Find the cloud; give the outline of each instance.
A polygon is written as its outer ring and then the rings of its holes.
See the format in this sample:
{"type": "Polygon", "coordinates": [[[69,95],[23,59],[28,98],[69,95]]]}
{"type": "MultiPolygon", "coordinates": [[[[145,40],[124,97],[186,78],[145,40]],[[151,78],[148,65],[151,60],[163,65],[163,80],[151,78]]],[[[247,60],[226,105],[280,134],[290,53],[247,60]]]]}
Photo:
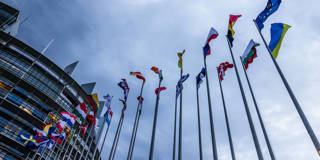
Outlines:
{"type": "MultiPolygon", "coordinates": [[[[198,146],[195,89],[195,76],[200,70],[203,64],[202,47],[210,27],[216,28],[221,35],[210,43],[213,54],[207,58],[208,70],[219,159],[230,159],[230,154],[220,93],[215,69],[221,61],[231,61],[225,37],[227,30],[228,17],[230,13],[243,15],[235,25],[235,38],[233,51],[235,55],[237,66],[241,65],[238,58],[243,52],[251,37],[262,45],[258,49],[258,58],[250,65],[248,73],[277,159],[317,159],[318,155],[291,101],[252,21],[265,6],[265,1],[234,0],[228,1],[216,1],[202,0],[198,1],[184,0],[171,1],[165,0],[139,0],[135,1],[123,0],[98,0],[94,2],[84,1],[49,1],[23,0],[16,3],[8,0],[6,2],[21,10],[22,17],[31,15],[29,20],[21,27],[21,31],[18,37],[40,51],[52,37],[57,39],[45,55],[62,67],[80,59],[80,64],[72,76],[80,83],[97,81],[95,91],[102,95],[109,93],[115,97],[112,103],[112,107],[115,113],[111,124],[103,154],[104,159],[108,157],[122,106],[117,99],[122,97],[122,92],[116,84],[121,78],[127,78],[131,89],[125,118],[115,159],[126,159],[137,103],[137,98],[142,81],[128,75],[130,71],[141,71],[145,76],[147,80],[143,95],[145,100],[139,126],[133,158],[138,159],[148,159],[152,128],[155,100],[154,90],[157,86],[157,78],[149,68],[154,65],[162,69],[164,73],[164,84],[168,89],[162,93],[160,102],[154,155],[154,159],[170,159],[172,154],[175,85],[179,78],[176,52],[186,49],[184,57],[184,73],[191,73],[189,80],[184,84],[183,99],[183,159],[199,159],[198,146]]],[[[303,3],[297,0],[283,1],[278,11],[268,19],[262,33],[270,41],[270,23],[281,22],[292,25],[283,42],[277,61],[288,80],[307,117],[317,136],[320,137],[319,106],[319,101],[316,95],[320,95],[318,64],[320,58],[317,53],[319,49],[319,2],[314,0],[303,3]]],[[[237,159],[257,159],[255,150],[234,70],[228,70],[222,85],[223,87],[237,159]]],[[[200,102],[203,148],[205,159],[212,159],[212,152],[207,97],[205,89],[205,82],[200,89],[200,102]]],[[[245,79],[242,69],[238,67],[264,156],[268,159],[268,153],[245,79]]]]}

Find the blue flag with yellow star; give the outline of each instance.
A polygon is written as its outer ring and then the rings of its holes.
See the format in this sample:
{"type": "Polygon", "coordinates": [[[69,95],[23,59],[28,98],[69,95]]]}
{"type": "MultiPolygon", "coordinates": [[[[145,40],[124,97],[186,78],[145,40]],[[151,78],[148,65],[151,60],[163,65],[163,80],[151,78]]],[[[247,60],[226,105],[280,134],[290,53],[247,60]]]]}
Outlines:
{"type": "Polygon", "coordinates": [[[264,24],[263,24],[269,16],[275,12],[279,8],[281,1],[282,0],[268,0],[267,6],[266,7],[258,16],[255,21],[260,30],[262,30],[264,26],[264,24]]]}

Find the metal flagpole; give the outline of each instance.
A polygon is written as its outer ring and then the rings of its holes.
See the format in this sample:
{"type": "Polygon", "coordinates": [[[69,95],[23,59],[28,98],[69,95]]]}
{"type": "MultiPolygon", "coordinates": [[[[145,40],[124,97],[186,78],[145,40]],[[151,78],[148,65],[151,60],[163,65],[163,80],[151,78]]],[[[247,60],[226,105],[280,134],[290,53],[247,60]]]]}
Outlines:
{"type": "MultiPolygon", "coordinates": [[[[178,147],[179,145],[178,150],[178,160],[182,160],[182,92],[183,88],[180,93],[180,105],[179,120],[179,142],[178,147]]],[[[180,73],[180,79],[182,78],[183,70],[181,66],[180,73]]]]}
{"type": "MultiPolygon", "coordinates": [[[[111,123],[112,117],[111,115],[110,123],[107,128],[103,141],[100,151],[100,153],[98,157],[98,160],[100,160],[101,156],[104,146],[105,140],[107,136],[108,131],[111,123]]],[[[94,154],[93,158],[95,156],[95,152],[94,154]]]]}
{"type": "Polygon", "coordinates": [[[230,52],[233,62],[237,77],[238,82],[242,97],[244,104],[244,108],[245,106],[246,113],[248,120],[251,132],[254,142],[258,158],[260,159],[258,160],[262,160],[264,159],[262,154],[260,146],[255,129],[252,119],[251,115],[247,102],[244,91],[243,90],[242,82],[241,81],[234,58],[230,43],[227,37],[227,40],[230,52]]]}
{"type": "Polygon", "coordinates": [[[213,154],[214,160],[218,160],[217,150],[216,143],[214,128],[214,126],[212,112],[211,100],[209,86],[208,76],[208,72],[206,62],[206,55],[204,55],[204,64],[206,72],[206,84],[207,88],[208,104],[209,109],[210,123],[211,132],[212,144],[213,154]]]}
{"type": "MultiPolygon", "coordinates": [[[[97,151],[99,142],[103,131],[105,125],[106,119],[104,119],[103,126],[101,130],[101,134],[100,132],[98,139],[98,142],[95,147],[94,149],[93,158],[94,159],[96,152],[97,151]]],[[[108,115],[109,108],[111,104],[109,104],[110,105],[106,107],[108,107],[106,115],[107,113],[108,115]]],[[[107,129],[108,131],[109,128],[109,124],[107,129]]],[[[111,101],[109,102],[111,103],[111,101]]],[[[105,116],[104,118],[106,118],[105,116]]],[[[112,116],[111,117],[112,119],[112,116]]]]}
{"type": "Polygon", "coordinates": [[[118,125],[114,139],[111,150],[109,156],[109,160],[111,160],[112,154],[113,156],[115,144],[119,133],[121,121],[122,121],[122,114],[119,120],[118,125]]]}
{"type": "MultiPolygon", "coordinates": [[[[66,134],[66,137],[64,138],[60,151],[59,149],[56,155],[54,158],[55,159],[59,158],[60,154],[64,148],[67,142],[67,138],[68,138],[66,134]]],[[[71,134],[71,133],[70,132],[70,134],[71,134]]],[[[69,136],[69,135],[68,134],[68,136],[69,136]]]]}
{"type": "MultiPolygon", "coordinates": [[[[241,63],[242,65],[242,67],[244,71],[245,75],[250,91],[255,107],[259,120],[264,136],[265,140],[266,141],[270,156],[272,160],[275,160],[276,159],[274,154],[273,151],[268,135],[266,130],[264,124],[262,117],[260,113],[259,107],[258,106],[252,89],[251,84],[247,75],[246,69],[244,68],[243,63],[241,63]]],[[[240,61],[242,62],[241,57],[240,56],[240,61]]]]}
{"type": "Polygon", "coordinates": [[[201,129],[201,122],[200,115],[199,100],[199,96],[198,89],[197,85],[198,85],[196,81],[196,90],[197,106],[197,114],[198,118],[197,116],[198,120],[198,129],[199,145],[199,150],[200,160],[202,160],[203,159],[202,146],[201,129]]]}
{"type": "Polygon", "coordinates": [[[155,136],[156,130],[157,121],[158,113],[158,108],[160,96],[160,88],[162,80],[160,79],[159,78],[159,83],[158,87],[159,91],[157,95],[156,102],[155,110],[154,115],[153,125],[152,134],[151,144],[150,149],[149,156],[149,160],[152,160],[153,159],[154,145],[155,136]]]}
{"type": "Polygon", "coordinates": [[[281,70],[275,59],[273,57],[269,47],[268,46],[261,32],[258,28],[257,24],[256,24],[255,20],[253,20],[262,39],[265,45],[278,72],[289,94],[292,100],[299,115],[310,137],[319,155],[320,155],[320,145],[319,141],[314,133],[314,132],[311,126],[302,109],[291,88],[281,70]]]}
{"type": "Polygon", "coordinates": [[[139,124],[141,114],[141,110],[140,108],[138,115],[137,125],[134,134],[135,132],[134,137],[132,150],[130,156],[131,156],[130,159],[132,159],[133,152],[135,145],[134,146],[135,143],[137,131],[139,124]]]}
{"type": "MultiPolygon", "coordinates": [[[[85,158],[84,159],[86,160],[88,155],[89,155],[89,153],[91,150],[90,149],[92,145],[92,143],[94,140],[94,138],[92,136],[88,150],[84,156],[85,158]]],[[[100,139],[100,138],[99,137],[99,139],[100,139]]]]}
{"type": "Polygon", "coordinates": [[[115,146],[114,153],[112,156],[112,160],[113,160],[116,153],[116,151],[119,139],[122,127],[123,122],[123,118],[120,125],[119,133],[118,137],[117,137],[115,146]]]}
{"type": "Polygon", "coordinates": [[[79,136],[81,128],[80,130],[80,126],[79,125],[78,131],[75,133],[73,135],[72,139],[71,138],[70,143],[71,143],[71,139],[72,140],[74,141],[72,142],[74,143],[68,145],[68,146],[65,151],[63,155],[63,158],[62,159],[64,160],[67,155],[68,157],[69,153],[68,151],[70,146],[71,146],[71,150],[69,151],[72,151],[77,140],[79,136]]]}
{"type": "Polygon", "coordinates": [[[172,160],[175,160],[176,144],[176,126],[177,112],[177,97],[176,95],[175,102],[175,111],[174,126],[174,137],[173,142],[174,140],[173,145],[173,155],[172,160]]]}
{"type": "MultiPolygon", "coordinates": [[[[94,131],[94,124],[93,126],[94,122],[93,121],[93,124],[91,124],[91,127],[89,132],[86,138],[84,146],[82,150],[81,151],[80,159],[82,159],[85,149],[85,147],[87,144],[91,134],[92,134],[92,131],[94,131]]],[[[89,147],[88,151],[89,153],[90,149],[89,147]]],[[[71,150],[70,154],[72,154],[72,150],[71,150]]],[[[69,160],[69,157],[68,158],[69,160]]]]}
{"type": "MultiPolygon", "coordinates": [[[[131,160],[132,158],[132,154],[134,146],[134,143],[136,138],[136,134],[138,126],[140,116],[141,112],[140,108],[142,107],[142,103],[141,100],[137,100],[139,101],[138,104],[136,114],[135,120],[132,133],[131,137],[130,146],[129,144],[129,149],[127,157],[128,160],[131,160]]],[[[142,86],[140,92],[140,97],[139,95],[140,99],[142,96],[144,85],[145,82],[143,80],[142,86]]]]}
{"type": "Polygon", "coordinates": [[[232,159],[232,160],[236,160],[235,154],[234,151],[233,142],[231,134],[229,122],[228,115],[226,108],[224,97],[223,89],[222,88],[221,81],[219,75],[219,71],[217,70],[220,89],[221,94],[222,98],[223,105],[225,118],[226,122],[228,136],[230,148],[232,159]]]}

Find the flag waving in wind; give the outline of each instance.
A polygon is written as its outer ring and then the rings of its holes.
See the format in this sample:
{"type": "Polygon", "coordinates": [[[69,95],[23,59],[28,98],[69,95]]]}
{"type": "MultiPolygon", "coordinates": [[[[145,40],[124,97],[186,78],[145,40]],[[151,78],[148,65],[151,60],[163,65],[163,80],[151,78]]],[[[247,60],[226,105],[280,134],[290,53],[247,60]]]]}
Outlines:
{"type": "Polygon", "coordinates": [[[104,116],[108,125],[110,125],[111,119],[111,118],[113,115],[113,113],[110,106],[109,106],[107,111],[105,115],[104,116]]]}
{"type": "Polygon", "coordinates": [[[227,37],[231,45],[231,47],[233,46],[233,42],[234,38],[233,37],[235,33],[235,30],[234,32],[233,27],[239,17],[243,16],[241,15],[230,15],[229,18],[228,30],[227,37]]]}
{"type": "Polygon", "coordinates": [[[126,79],[121,79],[122,81],[118,83],[118,86],[122,88],[124,92],[124,99],[126,102],[127,98],[130,88],[128,86],[127,81],[126,83],[126,79]]]}
{"type": "Polygon", "coordinates": [[[217,69],[218,69],[219,79],[222,81],[225,74],[225,71],[229,68],[233,68],[233,64],[231,64],[228,62],[223,62],[225,63],[221,63],[217,69]]]}
{"type": "Polygon", "coordinates": [[[260,45],[259,44],[255,42],[251,39],[244,53],[241,58],[243,64],[246,70],[248,67],[248,65],[252,63],[254,58],[258,57],[257,56],[257,54],[256,47],[260,45]]]}
{"type": "Polygon", "coordinates": [[[199,90],[200,86],[200,84],[204,81],[202,80],[206,75],[206,71],[204,67],[203,67],[200,73],[197,75],[196,80],[197,87],[199,90]]]}
{"type": "Polygon", "coordinates": [[[209,34],[205,43],[205,46],[203,48],[204,56],[207,56],[211,54],[210,44],[209,46],[209,44],[211,40],[217,38],[219,34],[218,33],[213,27],[211,27],[209,33],[209,34]]]}
{"type": "Polygon", "coordinates": [[[136,76],[136,78],[143,80],[144,83],[145,81],[145,79],[141,73],[142,72],[130,72],[130,75],[136,76]]]}
{"type": "Polygon", "coordinates": [[[282,0],[268,0],[267,6],[266,7],[258,16],[255,21],[259,29],[262,30],[264,28],[264,24],[263,24],[267,19],[270,15],[277,11],[278,7],[279,8],[281,1],[282,0]]]}
{"type": "Polygon", "coordinates": [[[64,118],[63,120],[69,124],[69,126],[74,127],[72,126],[74,125],[76,118],[77,117],[67,112],[60,112],[61,114],[64,118]]]}
{"type": "Polygon", "coordinates": [[[287,25],[288,24],[279,23],[275,23],[271,25],[271,40],[269,44],[269,48],[272,53],[272,54],[275,60],[277,58],[282,42],[283,39],[287,31],[291,26],[287,25]]]}
{"type": "Polygon", "coordinates": [[[184,74],[178,82],[176,88],[176,97],[177,99],[179,95],[180,95],[183,88],[183,87],[182,83],[186,80],[188,79],[189,75],[190,74],[186,74],[185,76],[184,74]]]}
{"type": "Polygon", "coordinates": [[[153,71],[157,74],[159,75],[159,78],[161,82],[163,79],[162,70],[160,70],[156,67],[154,66],[150,69],[153,71]]]}
{"type": "Polygon", "coordinates": [[[160,89],[158,88],[156,88],[155,93],[157,96],[161,91],[166,90],[166,87],[160,87],[160,89]]]}
{"type": "Polygon", "coordinates": [[[86,117],[87,113],[88,112],[84,102],[83,102],[79,104],[74,111],[74,113],[83,123],[86,117]]]}
{"type": "Polygon", "coordinates": [[[185,51],[184,49],[183,52],[178,52],[177,54],[179,58],[178,65],[178,67],[182,69],[183,67],[183,63],[182,56],[184,55],[185,51]]]}
{"type": "Polygon", "coordinates": [[[123,107],[121,116],[122,120],[124,117],[124,113],[127,107],[126,102],[124,100],[120,99],[118,100],[121,101],[123,103],[123,107]]]}

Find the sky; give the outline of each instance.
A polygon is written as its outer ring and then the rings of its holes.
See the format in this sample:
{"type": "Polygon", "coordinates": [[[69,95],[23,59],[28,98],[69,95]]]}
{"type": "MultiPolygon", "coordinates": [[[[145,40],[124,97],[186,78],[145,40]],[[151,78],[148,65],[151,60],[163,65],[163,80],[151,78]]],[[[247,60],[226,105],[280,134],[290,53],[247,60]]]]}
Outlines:
{"type": "MultiPolygon", "coordinates": [[[[320,159],[276,70],[252,20],[263,10],[267,2],[266,0],[196,0],[107,0],[84,1],[80,0],[0,0],[21,11],[21,19],[28,17],[27,21],[23,24],[17,37],[37,50],[41,51],[52,38],[56,39],[45,55],[62,68],[75,61],[81,61],[71,77],[80,83],[97,82],[94,92],[98,93],[101,100],[104,94],[113,94],[112,108],[114,113],[102,156],[103,160],[108,158],[122,108],[118,99],[123,96],[123,92],[117,85],[121,78],[126,78],[131,89],[129,95],[128,104],[116,154],[114,159],[126,159],[136,110],[138,102],[136,98],[140,92],[141,81],[129,75],[129,71],[139,71],[147,78],[143,94],[144,102],[133,155],[133,159],[148,159],[156,97],[154,91],[158,83],[158,77],[149,69],[154,65],[163,70],[164,80],[162,85],[168,88],[161,93],[155,144],[154,160],[171,159],[172,153],[175,97],[175,86],[179,78],[180,71],[177,65],[178,58],[176,54],[186,48],[186,52],[183,57],[184,73],[189,73],[190,77],[184,84],[183,96],[182,159],[199,159],[197,121],[195,76],[199,73],[203,65],[202,47],[207,37],[210,27],[214,27],[219,33],[219,37],[210,43],[212,54],[207,59],[208,75],[210,86],[214,124],[217,143],[218,157],[222,160],[231,159],[230,151],[220,91],[217,77],[216,68],[221,62],[232,61],[225,36],[227,29],[229,14],[242,14],[234,26],[235,36],[233,51],[255,127],[265,159],[270,159],[247,83],[239,60],[251,38],[262,45],[256,48],[258,56],[249,67],[248,74],[275,154],[278,159],[311,160],[320,159]]],[[[283,41],[277,61],[315,132],[316,136],[320,138],[320,98],[320,75],[318,69],[320,42],[320,21],[319,0],[302,1],[296,0],[283,1],[278,11],[269,17],[262,32],[268,43],[270,39],[270,24],[279,22],[291,25],[283,41]]],[[[258,159],[255,149],[234,68],[226,72],[225,79],[222,83],[235,151],[236,158],[245,160],[258,159]]],[[[212,151],[206,86],[204,82],[199,90],[203,151],[204,159],[213,159],[212,151]]]]}

